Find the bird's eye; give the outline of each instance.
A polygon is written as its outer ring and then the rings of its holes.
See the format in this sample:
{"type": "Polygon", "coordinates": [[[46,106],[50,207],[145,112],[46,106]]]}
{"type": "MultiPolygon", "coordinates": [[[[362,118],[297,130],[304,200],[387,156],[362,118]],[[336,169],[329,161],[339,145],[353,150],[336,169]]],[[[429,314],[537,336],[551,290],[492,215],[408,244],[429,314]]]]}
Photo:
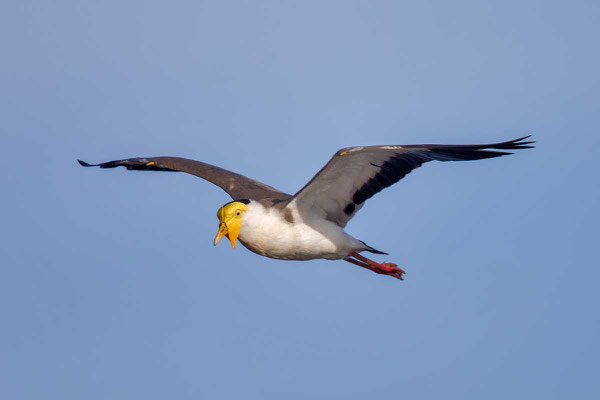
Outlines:
{"type": "Polygon", "coordinates": [[[240,210],[239,212],[238,210],[236,213],[237,216],[240,216],[241,214],[240,210]]]}

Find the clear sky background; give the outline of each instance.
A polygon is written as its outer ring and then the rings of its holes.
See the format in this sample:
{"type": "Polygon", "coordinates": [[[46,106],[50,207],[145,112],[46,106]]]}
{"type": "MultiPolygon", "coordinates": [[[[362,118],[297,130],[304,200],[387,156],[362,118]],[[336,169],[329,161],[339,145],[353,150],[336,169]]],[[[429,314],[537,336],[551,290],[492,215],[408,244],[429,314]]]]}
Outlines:
{"type": "Polygon", "coordinates": [[[599,366],[600,340],[598,237],[600,190],[597,161],[600,142],[600,4],[596,1],[173,1],[10,1],[0,4],[1,228],[0,233],[0,398],[5,399],[398,399],[600,398],[599,366]],[[260,257],[241,247],[234,251],[226,241],[213,248],[217,208],[230,200],[220,189],[191,175],[80,168],[75,159],[97,162],[137,156],[173,155],[198,159],[237,171],[293,194],[310,179],[338,148],[355,145],[434,143],[482,143],[507,140],[533,133],[538,148],[498,159],[458,163],[429,163],[371,200],[347,227],[349,233],[391,254],[376,260],[396,262],[408,272],[404,282],[339,261],[284,262],[260,257]]]}

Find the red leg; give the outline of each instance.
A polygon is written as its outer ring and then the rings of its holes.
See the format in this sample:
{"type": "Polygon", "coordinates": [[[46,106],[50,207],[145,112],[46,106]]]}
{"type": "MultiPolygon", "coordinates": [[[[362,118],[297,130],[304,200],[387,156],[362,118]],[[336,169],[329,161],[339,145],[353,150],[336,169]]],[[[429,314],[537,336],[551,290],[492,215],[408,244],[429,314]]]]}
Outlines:
{"type": "Polygon", "coordinates": [[[402,280],[403,279],[402,275],[405,274],[405,271],[397,267],[397,265],[392,263],[377,263],[362,256],[356,252],[352,252],[345,260],[356,265],[369,269],[377,273],[392,276],[402,280]],[[354,257],[354,259],[349,257],[354,257]]]}
{"type": "Polygon", "coordinates": [[[373,267],[368,264],[352,258],[346,258],[345,261],[349,262],[367,269],[371,270],[371,271],[379,273],[375,267],[373,267]]]}

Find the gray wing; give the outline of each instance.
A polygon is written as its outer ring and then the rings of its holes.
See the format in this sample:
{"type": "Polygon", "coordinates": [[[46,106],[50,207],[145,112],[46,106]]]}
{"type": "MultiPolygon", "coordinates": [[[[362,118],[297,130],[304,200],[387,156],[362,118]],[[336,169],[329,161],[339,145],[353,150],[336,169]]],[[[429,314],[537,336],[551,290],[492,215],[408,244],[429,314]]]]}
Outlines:
{"type": "Polygon", "coordinates": [[[335,153],[331,160],[289,201],[295,204],[301,215],[311,215],[327,219],[343,227],[362,207],[367,199],[400,180],[414,169],[429,161],[457,161],[474,160],[497,157],[513,153],[502,151],[491,151],[487,149],[513,150],[531,148],[532,141],[524,141],[528,136],[510,141],[481,145],[437,145],[433,144],[413,145],[392,145],[344,148],[335,153]]]}
{"type": "Polygon", "coordinates": [[[202,178],[220,187],[226,192],[235,200],[244,199],[259,200],[268,198],[270,199],[287,200],[292,196],[279,191],[270,186],[244,176],[207,163],[183,158],[173,157],[150,157],[148,158],[133,158],[118,160],[97,164],[90,164],[80,160],[77,161],[84,167],[98,166],[101,168],[111,168],[123,166],[130,170],[171,171],[176,171],[185,172],[202,178]]]}

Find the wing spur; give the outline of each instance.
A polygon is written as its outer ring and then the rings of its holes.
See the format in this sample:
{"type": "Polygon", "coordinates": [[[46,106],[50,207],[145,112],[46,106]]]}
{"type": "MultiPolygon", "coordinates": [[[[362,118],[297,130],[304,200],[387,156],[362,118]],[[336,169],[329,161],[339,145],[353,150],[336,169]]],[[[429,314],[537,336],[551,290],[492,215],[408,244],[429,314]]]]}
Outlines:
{"type": "Polygon", "coordinates": [[[532,148],[533,141],[525,141],[530,135],[510,141],[480,145],[441,145],[433,144],[411,145],[391,145],[341,148],[330,160],[290,201],[295,203],[300,213],[306,215],[318,215],[344,227],[347,223],[362,207],[365,201],[385,188],[397,182],[413,170],[430,161],[464,161],[498,157],[512,153],[498,150],[514,150],[532,148]]]}
{"type": "Polygon", "coordinates": [[[119,166],[123,166],[130,170],[169,171],[176,171],[188,173],[204,179],[220,187],[235,200],[242,199],[250,199],[255,200],[267,199],[287,200],[292,196],[279,191],[272,187],[247,177],[210,164],[188,159],[175,157],[151,157],[147,158],[133,158],[118,160],[97,164],[90,164],[78,159],[79,164],[86,167],[114,168],[119,166]]]}

